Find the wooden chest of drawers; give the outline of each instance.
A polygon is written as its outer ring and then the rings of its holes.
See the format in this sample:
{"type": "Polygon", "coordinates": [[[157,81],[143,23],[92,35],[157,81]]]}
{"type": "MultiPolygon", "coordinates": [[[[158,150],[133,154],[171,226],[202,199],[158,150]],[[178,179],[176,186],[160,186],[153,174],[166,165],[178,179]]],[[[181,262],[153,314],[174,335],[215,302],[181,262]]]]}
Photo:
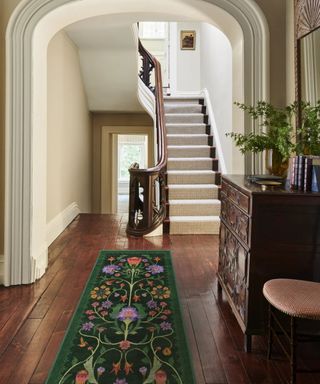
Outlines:
{"type": "Polygon", "coordinates": [[[245,335],[245,348],[248,352],[251,348],[251,336],[255,334],[261,334],[265,333],[267,308],[262,292],[263,283],[269,279],[281,277],[320,281],[320,193],[291,191],[288,187],[271,187],[264,191],[259,185],[249,182],[245,176],[223,176],[221,194],[221,221],[218,277],[219,285],[224,291],[235,315],[245,335]]]}

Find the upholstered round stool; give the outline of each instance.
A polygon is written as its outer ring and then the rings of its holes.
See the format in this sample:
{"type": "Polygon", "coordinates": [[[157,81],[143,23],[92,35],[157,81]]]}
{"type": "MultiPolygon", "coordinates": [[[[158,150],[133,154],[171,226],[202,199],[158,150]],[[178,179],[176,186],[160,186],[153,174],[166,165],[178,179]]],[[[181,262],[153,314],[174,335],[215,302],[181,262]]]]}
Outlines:
{"type": "Polygon", "coordinates": [[[276,279],[265,282],[263,289],[263,293],[269,304],[268,339],[268,359],[271,359],[273,337],[277,340],[290,362],[291,369],[290,378],[290,384],[296,383],[296,374],[297,370],[296,363],[296,346],[297,342],[296,325],[296,319],[299,318],[303,319],[320,320],[320,283],[299,280],[287,279],[276,279]],[[290,317],[290,331],[288,332],[281,323],[278,317],[274,308],[290,317]],[[289,354],[279,337],[279,329],[289,342],[290,346],[289,354]]]}

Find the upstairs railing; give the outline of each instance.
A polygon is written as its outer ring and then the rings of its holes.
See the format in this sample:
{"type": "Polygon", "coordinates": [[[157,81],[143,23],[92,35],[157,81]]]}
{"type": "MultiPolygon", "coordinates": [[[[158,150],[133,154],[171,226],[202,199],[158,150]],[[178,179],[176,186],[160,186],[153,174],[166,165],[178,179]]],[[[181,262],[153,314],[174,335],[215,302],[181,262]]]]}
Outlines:
{"type": "Polygon", "coordinates": [[[161,72],[161,66],[157,59],[147,51],[139,39],[139,51],[142,61],[142,68],[139,74],[140,80],[153,92],[155,99],[156,129],[156,135],[158,154],[158,159],[157,163],[154,167],[146,169],[139,169],[139,164],[135,163],[129,169],[130,176],[129,191],[129,218],[127,226],[127,234],[134,236],[142,236],[151,232],[163,223],[166,216],[166,177],[167,155],[166,133],[161,72]],[[154,86],[151,79],[154,74],[154,86]]]}

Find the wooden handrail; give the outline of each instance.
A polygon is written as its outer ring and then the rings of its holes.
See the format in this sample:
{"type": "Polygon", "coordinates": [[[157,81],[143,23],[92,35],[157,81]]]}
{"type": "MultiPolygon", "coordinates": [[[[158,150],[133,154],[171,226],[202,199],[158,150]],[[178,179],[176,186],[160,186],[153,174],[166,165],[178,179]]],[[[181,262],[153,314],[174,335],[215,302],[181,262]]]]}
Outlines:
{"type": "Polygon", "coordinates": [[[155,97],[156,130],[157,134],[158,162],[154,167],[146,169],[140,169],[138,164],[134,163],[129,170],[130,175],[129,192],[129,218],[127,226],[127,234],[134,236],[143,236],[155,230],[158,226],[162,224],[166,216],[166,178],[167,156],[167,144],[164,109],[161,69],[159,61],[145,49],[139,38],[139,51],[142,61],[142,68],[139,74],[140,78],[144,83],[153,93],[155,97]],[[154,87],[151,83],[151,74],[154,70],[154,87]]]}

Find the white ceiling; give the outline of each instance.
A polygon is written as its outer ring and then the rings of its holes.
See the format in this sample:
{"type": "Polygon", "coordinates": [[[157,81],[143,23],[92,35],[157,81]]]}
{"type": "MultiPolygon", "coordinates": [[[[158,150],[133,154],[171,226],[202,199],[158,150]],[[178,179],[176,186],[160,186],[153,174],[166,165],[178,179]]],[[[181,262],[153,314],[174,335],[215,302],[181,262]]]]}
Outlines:
{"type": "Polygon", "coordinates": [[[136,44],[134,40],[133,25],[132,20],[127,20],[123,18],[107,16],[88,19],[71,25],[66,28],[66,31],[69,36],[79,48],[80,63],[82,71],[84,84],[87,95],[89,107],[90,111],[135,111],[143,110],[137,99],[137,82],[138,64],[136,44]]]}
{"type": "Polygon", "coordinates": [[[73,42],[78,46],[83,79],[87,95],[89,107],[90,111],[141,111],[142,108],[138,101],[137,94],[138,63],[137,48],[134,38],[133,25],[139,21],[177,21],[177,17],[164,14],[150,17],[150,14],[142,14],[133,13],[127,14],[105,15],[86,19],[70,25],[65,30],[73,42]]]}
{"type": "Polygon", "coordinates": [[[69,25],[66,29],[66,31],[71,39],[76,43],[80,50],[87,49],[102,49],[100,48],[109,49],[132,49],[134,41],[132,31],[132,27],[135,22],[135,18],[124,15],[114,15],[113,17],[109,16],[102,16],[91,18],[69,25]]]}

